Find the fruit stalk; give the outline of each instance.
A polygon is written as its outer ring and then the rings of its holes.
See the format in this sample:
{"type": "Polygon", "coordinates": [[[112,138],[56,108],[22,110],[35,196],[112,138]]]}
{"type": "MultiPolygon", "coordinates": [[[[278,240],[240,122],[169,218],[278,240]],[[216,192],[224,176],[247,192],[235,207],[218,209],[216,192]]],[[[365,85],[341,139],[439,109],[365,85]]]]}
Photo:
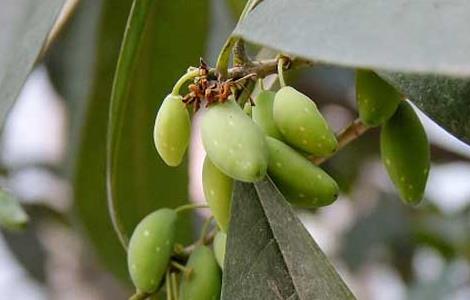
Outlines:
{"type": "Polygon", "coordinates": [[[336,151],[327,156],[323,157],[317,157],[311,156],[310,159],[314,164],[319,165],[323,163],[327,160],[333,156],[340,150],[356,139],[364,134],[369,128],[363,122],[358,119],[356,119],[348,126],[341,131],[337,136],[337,140],[338,142],[336,151]]]}

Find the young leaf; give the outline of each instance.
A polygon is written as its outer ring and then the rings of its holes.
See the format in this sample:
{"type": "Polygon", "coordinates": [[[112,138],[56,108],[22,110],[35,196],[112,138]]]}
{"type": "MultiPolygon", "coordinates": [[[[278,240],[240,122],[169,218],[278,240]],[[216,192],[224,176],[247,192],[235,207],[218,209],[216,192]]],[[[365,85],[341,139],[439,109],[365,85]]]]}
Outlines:
{"type": "Polygon", "coordinates": [[[345,0],[336,1],[320,0],[315,1],[307,0],[288,1],[284,0],[262,1],[237,28],[234,33],[249,41],[316,61],[355,67],[385,69],[389,70],[463,76],[470,76],[470,61],[467,56],[470,51],[470,41],[467,30],[470,26],[470,2],[463,0],[437,1],[411,1],[391,0],[387,1],[345,0]]]}
{"type": "Polygon", "coordinates": [[[356,299],[312,238],[295,215],[292,209],[269,178],[254,185],[246,183],[236,182],[232,203],[232,216],[228,235],[224,269],[222,299],[299,299],[303,300],[318,299],[356,299]]]}
{"type": "Polygon", "coordinates": [[[8,193],[3,190],[0,190],[0,226],[10,230],[16,230],[21,229],[25,227],[29,220],[28,216],[19,203],[18,200],[8,193]]]}
{"type": "Polygon", "coordinates": [[[28,75],[31,71],[39,55],[51,29],[64,3],[64,0],[46,0],[42,1],[32,0],[24,1],[7,1],[6,4],[2,2],[1,7],[0,18],[2,21],[2,29],[0,32],[0,124],[3,124],[5,117],[13,105],[28,75]]]}

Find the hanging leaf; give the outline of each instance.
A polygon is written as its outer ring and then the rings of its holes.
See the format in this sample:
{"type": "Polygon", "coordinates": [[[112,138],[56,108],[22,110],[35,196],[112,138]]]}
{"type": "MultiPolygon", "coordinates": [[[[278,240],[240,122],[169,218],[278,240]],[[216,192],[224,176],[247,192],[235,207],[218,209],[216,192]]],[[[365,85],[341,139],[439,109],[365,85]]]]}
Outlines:
{"type": "Polygon", "coordinates": [[[6,3],[2,2],[1,7],[0,18],[2,21],[2,29],[0,32],[0,124],[3,124],[6,116],[13,105],[27,77],[31,71],[39,55],[51,29],[63,5],[64,0],[45,0],[41,1],[33,0],[15,1],[17,0],[7,0],[6,3]]]}
{"type": "Polygon", "coordinates": [[[21,229],[25,227],[29,220],[28,216],[19,203],[17,199],[10,194],[4,191],[5,190],[0,190],[0,226],[10,230],[16,230],[21,229]]]}
{"type": "MultiPolygon", "coordinates": [[[[135,5],[129,21],[115,76],[110,108],[110,120],[108,130],[108,170],[111,181],[111,189],[116,205],[117,213],[123,216],[124,230],[130,234],[134,227],[146,214],[159,207],[175,207],[187,202],[187,168],[186,164],[177,168],[170,168],[159,158],[153,143],[153,127],[157,110],[177,79],[184,73],[189,65],[195,65],[203,52],[208,18],[194,19],[193,15],[203,16],[207,10],[207,1],[198,1],[188,5],[187,1],[161,1],[148,0],[144,1],[134,1],[135,5]],[[137,203],[128,199],[139,199],[137,203]],[[139,78],[146,80],[133,80],[139,78]]],[[[186,217],[179,224],[190,225],[190,220],[186,217]]]]}
{"type": "Polygon", "coordinates": [[[253,184],[236,182],[232,204],[232,215],[228,235],[224,269],[222,299],[343,299],[356,299],[353,295],[318,246],[298,219],[290,206],[269,179],[253,184]]]}
{"type": "MultiPolygon", "coordinates": [[[[115,157],[114,184],[116,207],[122,219],[125,231],[130,233],[140,219],[150,212],[160,207],[174,207],[187,201],[187,172],[185,163],[181,168],[169,168],[160,160],[154,148],[152,136],[153,124],[159,105],[174,83],[186,70],[188,66],[196,64],[204,49],[207,26],[208,12],[207,1],[178,1],[156,1],[150,6],[147,20],[139,48],[132,53],[126,52],[130,57],[122,58],[136,63],[131,69],[120,69],[125,73],[116,75],[117,80],[122,80],[128,85],[126,92],[113,99],[113,120],[121,123],[113,128],[119,131],[120,137],[114,145],[119,150],[115,157]]],[[[108,0],[103,3],[103,12],[98,39],[95,78],[84,125],[75,176],[75,199],[82,223],[105,263],[122,278],[128,278],[126,264],[125,254],[116,237],[110,221],[106,203],[105,161],[106,155],[106,136],[113,76],[118,58],[126,22],[132,2],[108,0]]],[[[179,229],[179,240],[184,242],[191,236],[190,225],[191,218],[184,218],[179,229]]],[[[133,27],[127,30],[141,30],[133,27]]]]}
{"type": "Polygon", "coordinates": [[[354,67],[461,76],[470,76],[470,61],[467,56],[470,51],[470,41],[467,30],[470,26],[470,2],[464,0],[434,1],[410,1],[392,0],[388,1],[344,0],[335,1],[321,0],[314,1],[308,0],[272,0],[261,2],[251,14],[236,28],[235,33],[249,41],[316,61],[354,67]]]}

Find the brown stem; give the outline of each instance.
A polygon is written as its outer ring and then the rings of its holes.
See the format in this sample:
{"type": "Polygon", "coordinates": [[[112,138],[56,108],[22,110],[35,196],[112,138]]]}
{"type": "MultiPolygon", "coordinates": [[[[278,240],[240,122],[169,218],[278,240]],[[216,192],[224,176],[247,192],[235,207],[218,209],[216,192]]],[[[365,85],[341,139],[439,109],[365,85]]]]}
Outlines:
{"type": "Polygon", "coordinates": [[[336,154],[340,150],[359,137],[365,133],[370,127],[368,127],[358,119],[356,119],[348,126],[341,131],[337,136],[338,142],[337,150],[328,156],[324,157],[315,157],[311,156],[309,159],[318,166],[336,154]]]}
{"type": "MultiPolygon", "coordinates": [[[[238,79],[246,76],[253,73],[257,75],[257,78],[263,78],[269,75],[277,73],[277,67],[278,59],[270,59],[266,60],[258,61],[253,61],[252,64],[244,66],[236,66],[228,70],[228,78],[238,79]]],[[[295,58],[290,61],[289,69],[292,69],[304,67],[308,67],[314,64],[310,61],[302,59],[295,58]]],[[[211,68],[209,71],[209,75],[215,78],[217,77],[217,73],[215,68],[211,68]]]]}

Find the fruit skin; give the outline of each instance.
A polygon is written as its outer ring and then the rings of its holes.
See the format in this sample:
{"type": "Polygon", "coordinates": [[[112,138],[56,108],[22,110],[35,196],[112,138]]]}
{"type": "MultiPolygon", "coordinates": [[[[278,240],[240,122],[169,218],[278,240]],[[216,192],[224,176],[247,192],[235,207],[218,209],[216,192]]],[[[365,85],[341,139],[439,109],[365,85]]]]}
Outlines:
{"type": "Polygon", "coordinates": [[[356,96],[360,120],[367,125],[373,127],[383,124],[387,120],[393,115],[401,101],[401,95],[390,85],[373,72],[366,70],[357,70],[356,75],[356,96]]]}
{"type": "Polygon", "coordinates": [[[135,286],[139,291],[146,292],[153,292],[159,285],[166,271],[174,245],[177,214],[174,210],[166,208],[162,208],[148,215],[138,224],[133,233],[128,246],[128,266],[131,278],[135,286]]]}
{"type": "Polygon", "coordinates": [[[182,161],[190,140],[190,135],[191,123],[189,113],[185,105],[182,101],[182,97],[169,94],[164,100],[157,114],[154,129],[154,140],[155,146],[160,156],[167,165],[172,166],[178,166],[182,161]]]}
{"type": "Polygon", "coordinates": [[[229,177],[219,170],[210,160],[206,155],[204,162],[202,174],[203,191],[204,191],[205,198],[218,225],[221,230],[227,233],[230,217],[231,202],[233,187],[233,179],[229,177]]]}
{"type": "Polygon", "coordinates": [[[221,290],[221,272],[213,253],[207,246],[198,246],[190,256],[186,267],[191,269],[189,276],[183,276],[180,285],[180,300],[215,300],[219,299],[221,290]]]}
{"type": "Polygon", "coordinates": [[[384,124],[381,134],[381,156],[390,177],[392,181],[397,188],[402,199],[409,204],[416,204],[420,202],[423,196],[428,176],[430,165],[430,148],[426,134],[422,125],[418,117],[409,103],[404,100],[399,106],[394,115],[384,124]]]}
{"type": "Polygon", "coordinates": [[[278,188],[288,201],[295,205],[307,208],[311,208],[328,205],[335,201],[339,192],[339,188],[336,182],[325,172],[320,168],[312,163],[300,154],[290,147],[282,142],[270,137],[266,137],[270,154],[270,160],[268,168],[268,172],[278,188]]]}
{"type": "Polygon", "coordinates": [[[202,142],[209,158],[214,165],[227,175],[235,179],[246,182],[254,182],[263,179],[266,174],[268,162],[268,151],[264,135],[261,130],[241,109],[232,99],[224,103],[216,104],[211,106],[202,118],[201,130],[202,142]]]}
{"type": "Polygon", "coordinates": [[[334,152],[337,146],[337,141],[333,132],[329,127],[326,121],[318,110],[315,104],[310,98],[291,87],[283,87],[276,93],[273,108],[273,114],[274,120],[285,141],[292,146],[296,148],[317,156],[325,156],[334,152]]]}
{"type": "Polygon", "coordinates": [[[226,243],[227,236],[225,232],[219,231],[216,235],[214,239],[213,246],[215,257],[221,269],[223,270],[224,260],[225,259],[226,243]]]}
{"type": "Polygon", "coordinates": [[[255,123],[263,130],[265,134],[274,138],[281,139],[283,138],[277,127],[274,121],[273,116],[273,105],[276,92],[266,90],[259,93],[255,100],[255,105],[252,109],[252,118],[255,123]]]}

